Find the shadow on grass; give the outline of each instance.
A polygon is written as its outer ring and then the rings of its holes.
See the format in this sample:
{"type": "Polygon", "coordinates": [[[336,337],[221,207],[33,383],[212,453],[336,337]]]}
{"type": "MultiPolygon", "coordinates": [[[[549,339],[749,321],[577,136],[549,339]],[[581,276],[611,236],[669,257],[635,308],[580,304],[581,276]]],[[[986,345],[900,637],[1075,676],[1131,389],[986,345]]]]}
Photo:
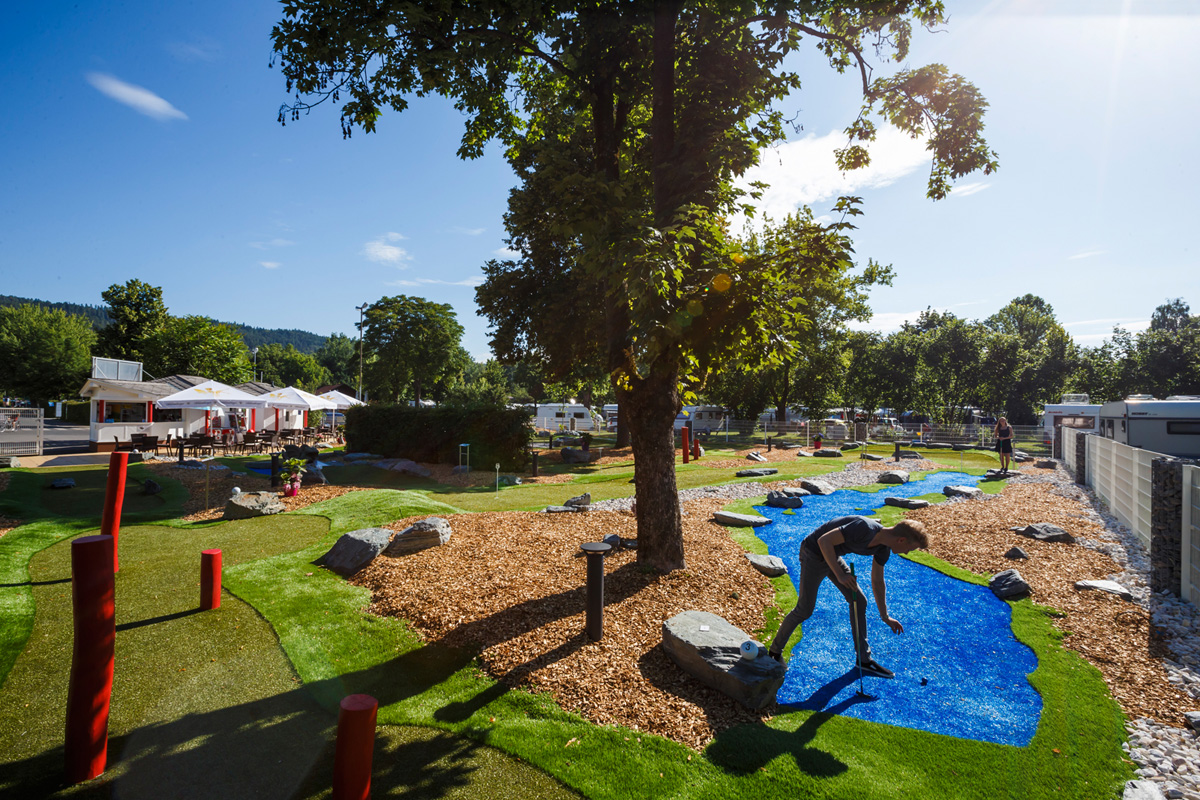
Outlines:
{"type": "Polygon", "coordinates": [[[11,588],[23,586],[44,586],[71,582],[71,578],[61,578],[59,579],[40,581],[28,581],[13,583],[0,583],[0,588],[11,588]]]}

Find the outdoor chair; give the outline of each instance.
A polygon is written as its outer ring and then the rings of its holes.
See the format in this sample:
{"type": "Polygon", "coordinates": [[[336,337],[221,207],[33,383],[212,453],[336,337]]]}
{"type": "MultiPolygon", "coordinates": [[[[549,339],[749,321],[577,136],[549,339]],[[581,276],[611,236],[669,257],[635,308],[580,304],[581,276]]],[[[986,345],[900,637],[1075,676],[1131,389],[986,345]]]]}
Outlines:
{"type": "Polygon", "coordinates": [[[114,440],[116,444],[115,449],[116,452],[132,452],[135,448],[134,442],[131,440],[127,442],[122,442],[117,434],[114,434],[114,440]]]}
{"type": "Polygon", "coordinates": [[[159,445],[159,437],[146,435],[142,437],[137,448],[140,452],[145,453],[153,452],[157,453],[159,445]]]}
{"type": "Polygon", "coordinates": [[[259,435],[255,432],[247,432],[242,436],[241,448],[242,452],[257,452],[260,446],[259,435]]]}

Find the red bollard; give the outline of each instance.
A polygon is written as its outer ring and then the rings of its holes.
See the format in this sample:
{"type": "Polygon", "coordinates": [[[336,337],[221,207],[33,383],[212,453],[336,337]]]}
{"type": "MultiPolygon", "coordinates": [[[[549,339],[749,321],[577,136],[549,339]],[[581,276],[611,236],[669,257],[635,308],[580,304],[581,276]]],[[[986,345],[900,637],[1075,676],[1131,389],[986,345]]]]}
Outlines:
{"type": "Polygon", "coordinates": [[[112,536],[113,540],[113,573],[119,571],[118,554],[118,543],[123,500],[127,476],[128,452],[113,452],[110,456],[110,461],[100,535],[112,536]]]}
{"type": "Polygon", "coordinates": [[[220,607],[221,601],[222,573],[222,552],[219,548],[202,551],[201,570],[200,610],[212,610],[220,607]]]}
{"type": "Polygon", "coordinates": [[[692,443],[692,456],[694,460],[698,460],[700,457],[700,447],[699,442],[697,437],[692,443]]]}
{"type": "Polygon", "coordinates": [[[689,464],[689,452],[690,448],[689,437],[690,430],[685,426],[681,429],[682,439],[682,464],[689,464]]]}
{"type": "Polygon", "coordinates": [[[348,695],[341,701],[336,741],[333,786],[333,800],[367,800],[370,795],[371,773],[378,701],[371,696],[364,694],[348,695]]]}
{"type": "Polygon", "coordinates": [[[74,641],[66,714],[65,755],[66,776],[69,783],[76,784],[95,778],[105,771],[107,752],[107,731],[114,665],[115,625],[113,557],[114,540],[112,536],[96,535],[75,539],[71,544],[74,641]]]}

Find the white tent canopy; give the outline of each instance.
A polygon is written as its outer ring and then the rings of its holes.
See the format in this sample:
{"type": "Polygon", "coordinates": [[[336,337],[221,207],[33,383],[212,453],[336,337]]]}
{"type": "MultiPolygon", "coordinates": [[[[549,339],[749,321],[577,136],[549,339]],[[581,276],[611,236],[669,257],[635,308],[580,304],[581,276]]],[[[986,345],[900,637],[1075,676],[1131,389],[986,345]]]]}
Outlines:
{"type": "Polygon", "coordinates": [[[335,403],[338,410],[344,410],[357,405],[366,405],[361,401],[356,399],[336,390],[333,390],[318,396],[321,398],[335,403]]]}
{"type": "Polygon", "coordinates": [[[219,382],[210,380],[155,401],[155,406],[161,409],[194,409],[211,410],[224,408],[262,409],[268,407],[264,397],[255,396],[219,382]]]}
{"type": "Polygon", "coordinates": [[[336,404],[331,401],[294,387],[289,387],[277,391],[269,392],[260,396],[265,402],[266,407],[288,410],[302,410],[306,411],[321,410],[330,410],[336,408],[336,404]]]}

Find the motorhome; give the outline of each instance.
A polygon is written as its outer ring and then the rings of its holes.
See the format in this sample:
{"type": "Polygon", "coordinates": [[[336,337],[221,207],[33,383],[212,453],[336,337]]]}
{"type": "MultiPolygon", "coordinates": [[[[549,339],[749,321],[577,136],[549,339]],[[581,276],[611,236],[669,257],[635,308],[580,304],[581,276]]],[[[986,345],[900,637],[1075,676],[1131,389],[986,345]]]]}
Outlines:
{"type": "Polygon", "coordinates": [[[691,423],[691,429],[698,433],[712,433],[724,428],[726,418],[725,409],[719,406],[701,405],[684,406],[676,417],[674,426],[677,431],[691,423]]]}
{"type": "Polygon", "coordinates": [[[1174,396],[1163,400],[1130,398],[1104,404],[1099,412],[1100,432],[1105,437],[1126,445],[1173,456],[1192,458],[1200,457],[1200,396],[1174,396]]]}
{"type": "Polygon", "coordinates": [[[537,404],[534,414],[534,424],[536,428],[547,430],[568,430],[591,431],[598,429],[598,418],[589,407],[581,404],[566,403],[537,404]]]}
{"type": "Polygon", "coordinates": [[[1088,432],[1099,432],[1100,404],[1091,404],[1088,394],[1064,394],[1058,404],[1045,404],[1042,416],[1045,442],[1053,443],[1056,427],[1067,427],[1088,432]]]}

